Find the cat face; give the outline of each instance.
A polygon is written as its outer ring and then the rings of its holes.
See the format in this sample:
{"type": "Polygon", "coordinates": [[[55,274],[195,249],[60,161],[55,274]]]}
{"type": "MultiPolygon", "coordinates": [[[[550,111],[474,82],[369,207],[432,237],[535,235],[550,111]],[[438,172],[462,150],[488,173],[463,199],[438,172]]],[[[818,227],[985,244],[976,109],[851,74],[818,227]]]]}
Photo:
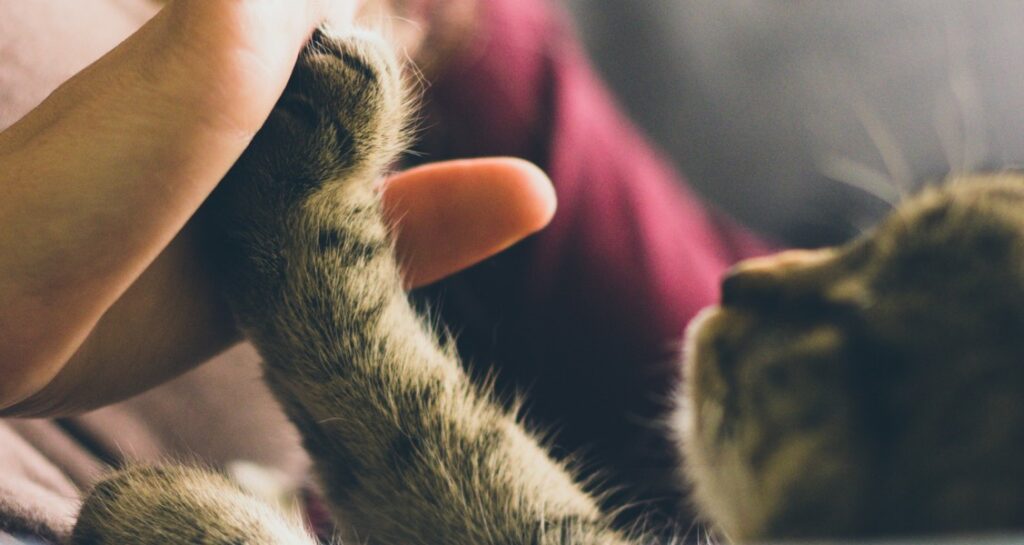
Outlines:
{"type": "Polygon", "coordinates": [[[688,329],[683,398],[678,418],[683,452],[697,503],[722,532],[734,538],[838,537],[1006,529],[1024,525],[1024,449],[1024,176],[1006,174],[958,179],[941,188],[928,190],[901,206],[873,232],[845,246],[815,251],[794,251],[741,263],[723,280],[721,304],[704,312],[688,329]]]}

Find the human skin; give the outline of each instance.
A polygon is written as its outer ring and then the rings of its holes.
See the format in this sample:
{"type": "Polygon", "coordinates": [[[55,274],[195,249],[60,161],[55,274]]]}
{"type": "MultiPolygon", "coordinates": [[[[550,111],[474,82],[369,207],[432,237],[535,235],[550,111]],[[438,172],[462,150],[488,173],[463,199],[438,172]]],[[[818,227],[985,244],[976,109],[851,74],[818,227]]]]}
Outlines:
{"type": "MultiPolygon", "coordinates": [[[[0,135],[0,327],[0,407],[6,415],[68,415],[127,397],[187,370],[236,341],[238,336],[200,253],[202,230],[187,222],[236,159],[270,111],[310,30],[330,11],[344,23],[356,6],[351,2],[275,0],[224,1],[176,0],[120,45],[61,86],[48,99],[0,135]]],[[[384,202],[397,227],[397,244],[405,262],[410,286],[432,281],[504,247],[545,224],[553,212],[554,196],[543,174],[519,160],[495,159],[441,164],[397,176],[384,186],[384,202]]]]}

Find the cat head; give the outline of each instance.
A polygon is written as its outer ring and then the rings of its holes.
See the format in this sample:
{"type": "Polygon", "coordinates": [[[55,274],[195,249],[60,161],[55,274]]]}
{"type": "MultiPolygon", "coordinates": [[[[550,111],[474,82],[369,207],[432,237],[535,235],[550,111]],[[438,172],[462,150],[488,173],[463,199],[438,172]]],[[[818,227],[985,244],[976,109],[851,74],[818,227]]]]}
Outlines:
{"type": "Polygon", "coordinates": [[[682,435],[680,442],[698,506],[724,534],[734,538],[849,537],[1024,528],[1024,316],[1024,175],[1001,174],[961,178],[925,191],[897,208],[877,229],[844,246],[814,251],[793,251],[740,263],[722,282],[721,304],[703,312],[687,332],[684,385],[677,423],[682,435]]]}

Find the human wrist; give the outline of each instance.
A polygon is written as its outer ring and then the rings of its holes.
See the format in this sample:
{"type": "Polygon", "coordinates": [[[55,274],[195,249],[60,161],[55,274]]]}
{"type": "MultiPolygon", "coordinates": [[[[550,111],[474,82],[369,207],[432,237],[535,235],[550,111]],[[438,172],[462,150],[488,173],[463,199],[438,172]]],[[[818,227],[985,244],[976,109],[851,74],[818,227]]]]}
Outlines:
{"type": "Polygon", "coordinates": [[[0,135],[0,183],[5,197],[0,204],[0,299],[6,303],[0,311],[0,407],[11,406],[47,386],[63,369],[99,321],[174,237],[239,155],[271,109],[290,74],[292,62],[327,2],[319,0],[304,1],[305,11],[292,12],[297,3],[290,0],[211,1],[205,0],[175,0],[131,37],[64,84],[35,109],[0,135]],[[117,239],[117,251],[111,251],[110,238],[117,239]],[[276,8],[287,17],[272,17],[276,8]]]}

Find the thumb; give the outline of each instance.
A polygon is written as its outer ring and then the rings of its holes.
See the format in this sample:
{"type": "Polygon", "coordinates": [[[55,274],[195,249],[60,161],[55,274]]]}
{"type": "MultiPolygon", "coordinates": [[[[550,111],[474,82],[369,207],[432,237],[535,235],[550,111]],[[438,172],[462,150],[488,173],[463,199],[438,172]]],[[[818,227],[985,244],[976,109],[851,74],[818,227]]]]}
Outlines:
{"type": "Polygon", "coordinates": [[[524,160],[509,158],[488,158],[444,162],[423,166],[396,175],[385,183],[383,193],[384,214],[396,229],[397,254],[404,270],[406,285],[411,288],[429,284],[487,258],[546,226],[553,216],[556,206],[556,197],[550,180],[538,167],[524,160]]]}

